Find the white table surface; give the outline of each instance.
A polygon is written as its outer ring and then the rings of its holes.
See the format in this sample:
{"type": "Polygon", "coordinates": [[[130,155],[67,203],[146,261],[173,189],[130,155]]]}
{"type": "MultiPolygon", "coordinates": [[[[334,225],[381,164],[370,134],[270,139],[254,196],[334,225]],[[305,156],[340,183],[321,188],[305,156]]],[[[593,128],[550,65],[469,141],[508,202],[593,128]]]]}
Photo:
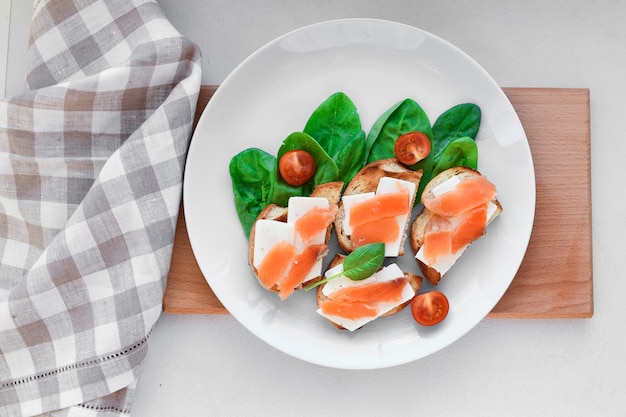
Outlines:
{"type": "MultiPolygon", "coordinates": [[[[230,316],[163,315],[153,331],[150,348],[138,385],[132,416],[139,417],[180,416],[399,416],[626,416],[626,301],[626,260],[623,236],[626,230],[624,157],[626,153],[626,1],[511,0],[461,1],[389,0],[316,1],[292,0],[223,1],[213,0],[161,0],[162,7],[177,28],[201,47],[204,58],[204,84],[219,84],[248,54],[283,33],[311,23],[343,17],[368,17],[394,20],[422,28],[453,43],[478,61],[502,87],[562,87],[589,88],[591,92],[591,144],[595,313],[592,319],[526,320],[486,319],[453,345],[422,360],[394,368],[370,371],[335,370],[309,364],[281,353],[253,336],[230,316]]],[[[6,78],[7,96],[20,85],[23,74],[23,57],[29,6],[13,0],[7,72],[0,68],[0,78],[6,78]]]]}

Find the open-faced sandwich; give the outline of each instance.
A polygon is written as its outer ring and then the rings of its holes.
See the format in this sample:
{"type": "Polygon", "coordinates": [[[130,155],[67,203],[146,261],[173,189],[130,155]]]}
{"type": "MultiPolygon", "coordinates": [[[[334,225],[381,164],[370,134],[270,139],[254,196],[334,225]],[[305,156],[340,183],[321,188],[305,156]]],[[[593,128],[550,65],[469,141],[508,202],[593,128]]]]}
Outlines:
{"type": "Polygon", "coordinates": [[[414,318],[419,324],[434,325],[446,317],[449,306],[445,293],[432,289],[417,293],[425,279],[435,286],[468,247],[485,233],[487,227],[502,211],[494,185],[476,170],[478,162],[477,136],[481,118],[480,108],[472,103],[462,103],[445,110],[432,125],[420,104],[409,98],[396,103],[378,118],[367,136],[363,130],[356,107],[344,93],[339,92],[329,97],[314,111],[301,132],[294,132],[285,139],[275,155],[256,148],[245,149],[232,158],[229,167],[238,217],[249,242],[249,263],[260,285],[286,299],[297,290],[317,288],[317,312],[338,328],[353,331],[380,317],[396,314],[409,304],[414,318]],[[423,276],[403,271],[391,258],[404,257],[407,238],[423,276]],[[341,253],[336,254],[328,245],[333,228],[341,253]],[[422,210],[411,226],[412,212],[422,206],[422,210]],[[325,258],[332,258],[330,265],[325,269],[325,258]]]}
{"type": "Polygon", "coordinates": [[[419,266],[425,277],[431,284],[436,285],[455,263],[470,244],[485,234],[488,225],[502,212],[503,208],[497,198],[496,187],[478,171],[464,167],[455,167],[443,171],[430,181],[425,188],[421,198],[424,207],[413,223],[410,234],[410,242],[419,266]]]}
{"type": "Polygon", "coordinates": [[[339,209],[335,222],[335,229],[339,246],[348,254],[358,247],[369,243],[378,242],[385,242],[385,256],[394,257],[403,255],[412,210],[415,201],[422,172],[411,170],[394,158],[381,160],[368,164],[357,173],[347,186],[339,204],[339,209]]]}
{"type": "Polygon", "coordinates": [[[278,293],[281,299],[285,299],[305,285],[319,280],[322,272],[324,258],[328,252],[328,242],[331,232],[331,228],[336,216],[343,182],[330,182],[318,186],[309,197],[290,197],[287,208],[270,203],[260,214],[250,230],[249,245],[249,262],[259,282],[264,288],[278,293]]]}
{"type": "Polygon", "coordinates": [[[380,317],[386,317],[396,314],[409,304],[419,289],[422,283],[422,278],[415,274],[404,272],[394,263],[384,266],[369,277],[359,280],[353,280],[342,274],[346,256],[338,253],[331,261],[324,277],[334,277],[333,279],[317,287],[317,297],[318,313],[339,329],[353,331],[380,317]]]}

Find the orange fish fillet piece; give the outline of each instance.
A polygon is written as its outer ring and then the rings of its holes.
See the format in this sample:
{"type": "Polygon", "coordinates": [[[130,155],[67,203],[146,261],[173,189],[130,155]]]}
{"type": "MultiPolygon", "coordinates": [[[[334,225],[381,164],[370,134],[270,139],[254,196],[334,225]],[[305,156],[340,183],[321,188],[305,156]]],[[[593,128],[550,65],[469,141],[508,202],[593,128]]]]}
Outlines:
{"type": "Polygon", "coordinates": [[[402,297],[403,290],[409,279],[400,277],[396,279],[382,282],[374,282],[360,285],[344,287],[337,290],[330,295],[332,299],[350,302],[363,302],[367,303],[380,302],[394,302],[399,301],[402,297]]]}
{"type": "Polygon", "coordinates": [[[402,277],[397,279],[383,282],[376,282],[355,286],[344,287],[331,294],[329,298],[320,303],[320,307],[323,313],[350,319],[358,319],[376,317],[379,311],[374,303],[383,302],[396,302],[401,300],[404,287],[408,281],[407,278],[402,277]]]}
{"type": "Polygon", "coordinates": [[[433,215],[424,232],[423,253],[425,259],[429,265],[433,265],[438,258],[448,255],[452,252],[452,237],[453,233],[452,226],[448,219],[437,215],[433,215]]]}
{"type": "Polygon", "coordinates": [[[280,241],[273,246],[268,252],[263,260],[257,269],[257,275],[261,283],[265,288],[270,289],[280,280],[285,276],[296,254],[296,248],[292,243],[285,241],[280,241]]]}
{"type": "Polygon", "coordinates": [[[366,223],[382,218],[389,218],[410,213],[410,195],[409,190],[403,188],[397,192],[378,194],[372,198],[354,204],[350,210],[350,227],[355,228],[366,223]]]}
{"type": "Polygon", "coordinates": [[[451,242],[451,253],[455,253],[467,245],[471,243],[483,235],[486,229],[487,223],[487,204],[475,208],[467,212],[460,224],[456,226],[453,232],[451,242]]]}
{"type": "Polygon", "coordinates": [[[292,294],[297,286],[301,284],[314,266],[319,258],[325,254],[328,248],[327,244],[309,245],[301,252],[295,255],[291,264],[291,266],[285,278],[278,282],[279,297],[284,300],[292,294]]]}
{"type": "Polygon", "coordinates": [[[361,302],[350,302],[332,299],[328,299],[320,302],[320,308],[323,313],[329,315],[341,317],[348,319],[359,319],[363,318],[376,317],[378,313],[378,310],[367,303],[361,302]]]}
{"type": "Polygon", "coordinates": [[[327,229],[329,225],[333,222],[338,211],[338,205],[333,204],[326,208],[316,207],[310,210],[297,220],[294,225],[296,233],[300,235],[304,243],[307,243],[320,232],[327,229]]]}
{"type": "Polygon", "coordinates": [[[496,196],[496,190],[495,185],[482,176],[464,178],[454,189],[446,192],[437,197],[424,199],[424,206],[436,214],[446,217],[456,217],[474,208],[485,204],[493,200],[496,196]]]}
{"type": "Polygon", "coordinates": [[[400,232],[401,232],[398,224],[394,218],[382,218],[377,220],[371,221],[360,225],[353,229],[351,240],[355,247],[359,247],[366,244],[379,242],[386,243],[394,242],[398,237],[400,232]]]}

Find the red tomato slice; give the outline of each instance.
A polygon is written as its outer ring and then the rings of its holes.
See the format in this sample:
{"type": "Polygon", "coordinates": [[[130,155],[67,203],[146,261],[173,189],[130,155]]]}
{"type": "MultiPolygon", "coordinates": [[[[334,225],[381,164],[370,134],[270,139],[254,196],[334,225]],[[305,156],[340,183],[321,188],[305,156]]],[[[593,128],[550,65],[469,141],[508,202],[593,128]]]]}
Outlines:
{"type": "Polygon", "coordinates": [[[403,164],[408,165],[412,165],[427,157],[431,150],[431,145],[430,140],[426,134],[417,131],[413,132],[409,132],[398,137],[396,140],[394,147],[395,157],[403,164]]]}
{"type": "Polygon", "coordinates": [[[280,158],[279,165],[279,172],[282,177],[288,184],[297,186],[305,183],[312,178],[315,172],[315,162],[311,154],[304,150],[289,150],[280,158]]]}
{"type": "Polygon", "coordinates": [[[431,326],[439,323],[447,316],[449,309],[449,303],[447,297],[440,291],[433,290],[416,295],[413,299],[411,305],[411,313],[416,322],[425,326],[431,326]]]}

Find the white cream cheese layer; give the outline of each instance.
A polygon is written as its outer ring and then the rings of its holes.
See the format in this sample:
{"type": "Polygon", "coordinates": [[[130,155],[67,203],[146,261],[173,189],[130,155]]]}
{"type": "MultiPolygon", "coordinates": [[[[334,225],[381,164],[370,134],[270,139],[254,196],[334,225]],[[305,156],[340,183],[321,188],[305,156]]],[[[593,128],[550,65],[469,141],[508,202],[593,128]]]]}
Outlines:
{"type": "MultiPolygon", "coordinates": [[[[295,222],[309,211],[316,207],[323,208],[328,208],[329,204],[327,199],[322,197],[290,197],[288,204],[288,216],[287,223],[295,227],[295,222]]],[[[297,233],[294,236],[294,243],[299,253],[308,245],[325,243],[326,230],[322,230],[305,245],[302,241],[297,233]]],[[[319,270],[317,274],[319,276],[319,270]]]]}

